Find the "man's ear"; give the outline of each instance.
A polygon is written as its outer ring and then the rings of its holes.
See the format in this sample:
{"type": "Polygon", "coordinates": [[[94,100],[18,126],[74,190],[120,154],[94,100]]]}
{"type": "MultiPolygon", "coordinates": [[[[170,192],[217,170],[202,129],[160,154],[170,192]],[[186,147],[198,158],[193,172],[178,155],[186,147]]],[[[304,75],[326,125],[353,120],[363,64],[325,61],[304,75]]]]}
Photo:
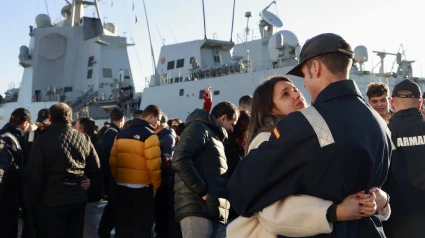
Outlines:
{"type": "Polygon", "coordinates": [[[390,97],[389,99],[391,107],[393,110],[394,111],[396,111],[394,100],[390,97]]]}
{"type": "Polygon", "coordinates": [[[222,115],[219,119],[218,117],[219,121],[224,122],[226,119],[227,121],[227,116],[226,115],[222,115]]]}

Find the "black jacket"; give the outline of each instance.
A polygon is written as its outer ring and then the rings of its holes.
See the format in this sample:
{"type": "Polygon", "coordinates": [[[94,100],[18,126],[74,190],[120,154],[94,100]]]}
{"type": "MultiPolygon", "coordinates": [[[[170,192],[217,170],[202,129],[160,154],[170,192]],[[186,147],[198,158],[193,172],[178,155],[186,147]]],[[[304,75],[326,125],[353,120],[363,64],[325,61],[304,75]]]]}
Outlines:
{"type": "Polygon", "coordinates": [[[108,199],[116,199],[116,184],[113,178],[111,173],[109,164],[110,156],[115,139],[120,129],[116,124],[111,121],[110,126],[105,132],[102,139],[101,144],[99,146],[102,153],[100,157],[101,167],[101,173],[104,192],[108,197],[108,199]]]}
{"type": "MultiPolygon", "coordinates": [[[[233,143],[230,143],[229,140],[224,141],[225,153],[228,166],[228,173],[229,179],[239,163],[243,158],[244,157],[243,150],[240,146],[233,143]]],[[[233,208],[231,205],[229,212],[229,220],[233,220],[237,218],[239,216],[233,208]]]]}
{"type": "Polygon", "coordinates": [[[392,140],[396,147],[395,153],[393,153],[389,175],[384,187],[384,190],[389,193],[392,212],[389,220],[384,223],[385,234],[390,238],[407,237],[419,237],[425,234],[425,158],[425,125],[422,114],[417,108],[411,109],[403,110],[399,111],[393,115],[388,126],[391,130],[392,140]]]}
{"type": "Polygon", "coordinates": [[[174,185],[175,199],[175,209],[176,219],[179,221],[186,217],[193,216],[202,217],[216,222],[227,223],[229,204],[227,198],[226,185],[228,180],[226,159],[224,150],[223,141],[227,136],[226,132],[215,117],[211,116],[208,112],[202,109],[197,109],[189,115],[186,121],[187,126],[182,134],[173,157],[172,168],[175,172],[175,181],[174,185]],[[208,194],[208,198],[205,202],[202,197],[208,194]]]}
{"type": "Polygon", "coordinates": [[[0,200],[2,196],[2,193],[15,192],[19,191],[22,182],[23,156],[22,146],[24,143],[24,131],[21,129],[8,123],[0,130],[0,135],[3,135],[5,133],[9,133],[13,135],[16,139],[19,144],[20,149],[9,137],[5,136],[2,137],[4,144],[1,144],[0,153],[0,168],[2,171],[0,175],[0,200]]]}
{"type": "MultiPolygon", "coordinates": [[[[294,194],[305,194],[332,201],[337,204],[341,203],[348,195],[355,194],[362,190],[368,191],[371,187],[381,187],[385,180],[388,172],[391,152],[391,143],[386,123],[372,108],[365,103],[354,81],[350,80],[344,80],[330,84],[320,93],[311,107],[290,114],[283,118],[271,135],[270,140],[262,143],[258,149],[253,149],[239,164],[229,181],[228,188],[230,201],[235,210],[243,216],[250,216],[275,202],[294,194]]],[[[379,238],[384,237],[382,227],[379,218],[374,217],[358,220],[333,223],[333,233],[315,237],[362,238],[379,238]]]]}
{"type": "Polygon", "coordinates": [[[175,145],[176,139],[176,135],[173,129],[171,128],[164,128],[158,133],[158,137],[160,142],[161,156],[161,168],[162,180],[161,187],[168,187],[168,181],[172,174],[171,168],[170,167],[167,163],[165,154],[167,153],[171,155],[173,154],[173,149],[175,145]]]}
{"type": "Polygon", "coordinates": [[[70,124],[62,123],[53,123],[47,132],[37,138],[34,142],[27,169],[26,193],[25,200],[28,204],[32,205],[41,204],[47,206],[54,206],[66,204],[81,203],[87,202],[87,191],[81,187],[81,181],[87,178],[91,179],[95,178],[100,166],[97,154],[88,136],[72,128],[70,124]]]}
{"type": "Polygon", "coordinates": [[[25,176],[27,166],[31,151],[34,140],[40,135],[44,133],[48,130],[48,126],[46,129],[42,131],[37,128],[36,130],[27,132],[25,134],[25,142],[23,148],[23,158],[24,156],[23,165],[23,173],[25,176]]]}
{"type": "MultiPolygon", "coordinates": [[[[97,202],[101,200],[103,196],[102,183],[101,171],[99,170],[97,173],[95,178],[91,178],[90,181],[90,186],[88,190],[87,191],[88,198],[88,202],[97,202]]],[[[97,142],[97,134],[93,134],[95,135],[90,136],[90,140],[96,151],[97,152],[96,148],[97,142]]],[[[99,159],[100,161],[100,156],[99,159]]]]}

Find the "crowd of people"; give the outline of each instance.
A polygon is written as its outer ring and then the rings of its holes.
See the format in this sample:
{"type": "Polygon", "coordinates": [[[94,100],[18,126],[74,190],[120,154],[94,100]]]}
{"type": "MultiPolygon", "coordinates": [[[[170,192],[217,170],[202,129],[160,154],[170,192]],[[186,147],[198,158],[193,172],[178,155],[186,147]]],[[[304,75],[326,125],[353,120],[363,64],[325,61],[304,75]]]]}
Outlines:
{"type": "Polygon", "coordinates": [[[240,98],[239,107],[228,101],[218,102],[214,107],[210,88],[205,89],[203,108],[194,110],[185,120],[170,118],[155,104],[134,112],[132,120],[127,120],[119,107],[110,112],[111,121],[106,123],[99,129],[91,117],[72,120],[72,110],[67,104],[60,103],[39,111],[35,130],[29,110],[19,107],[12,114],[8,123],[0,131],[0,237],[12,238],[18,237],[18,219],[23,219],[22,237],[51,238],[67,237],[72,238],[116,237],[121,238],[139,237],[208,238],[212,237],[249,238],[302,237],[377,238],[422,237],[425,232],[425,168],[425,128],[422,91],[416,82],[406,79],[396,85],[391,95],[388,86],[383,83],[371,83],[367,89],[368,102],[362,96],[355,82],[348,79],[353,57],[351,46],[340,36],[328,33],[312,37],[301,49],[299,64],[287,73],[304,78],[304,85],[311,97],[311,103],[306,100],[290,79],[282,75],[271,76],[256,88],[252,96],[246,95],[240,98]]]}

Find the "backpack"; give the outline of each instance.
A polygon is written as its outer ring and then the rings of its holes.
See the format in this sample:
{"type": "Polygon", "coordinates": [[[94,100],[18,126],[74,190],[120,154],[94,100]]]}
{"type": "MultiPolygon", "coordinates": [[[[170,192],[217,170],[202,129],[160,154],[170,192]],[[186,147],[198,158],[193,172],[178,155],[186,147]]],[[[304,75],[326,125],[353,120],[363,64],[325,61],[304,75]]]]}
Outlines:
{"type": "Polygon", "coordinates": [[[9,173],[18,172],[22,179],[21,169],[23,160],[23,155],[21,147],[19,142],[16,137],[9,132],[7,132],[0,135],[0,197],[9,173]],[[17,149],[19,158],[14,158],[8,150],[7,144],[7,140],[4,138],[9,138],[12,144],[14,144],[17,149]]]}

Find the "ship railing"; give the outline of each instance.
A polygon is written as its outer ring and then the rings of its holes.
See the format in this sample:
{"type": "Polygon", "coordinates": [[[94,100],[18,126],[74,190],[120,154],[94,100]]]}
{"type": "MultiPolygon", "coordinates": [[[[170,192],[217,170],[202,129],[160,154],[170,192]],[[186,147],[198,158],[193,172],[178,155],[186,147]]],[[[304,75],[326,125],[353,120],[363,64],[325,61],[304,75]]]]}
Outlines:
{"type": "Polygon", "coordinates": [[[261,35],[259,31],[255,31],[254,29],[250,29],[248,32],[244,31],[244,32],[237,33],[237,44],[238,44],[242,43],[256,40],[261,39],[261,35]]]}
{"type": "Polygon", "coordinates": [[[266,70],[272,68],[272,64],[268,61],[251,61],[247,62],[247,60],[243,61],[244,67],[241,71],[230,70],[226,73],[220,73],[216,71],[214,73],[210,73],[197,77],[193,74],[193,70],[191,69],[184,72],[180,72],[174,76],[172,73],[163,74],[159,75],[159,85],[153,85],[158,86],[162,85],[179,83],[189,81],[199,80],[207,79],[212,78],[218,78],[224,76],[232,75],[237,74],[243,74],[251,72],[266,70]]]}

